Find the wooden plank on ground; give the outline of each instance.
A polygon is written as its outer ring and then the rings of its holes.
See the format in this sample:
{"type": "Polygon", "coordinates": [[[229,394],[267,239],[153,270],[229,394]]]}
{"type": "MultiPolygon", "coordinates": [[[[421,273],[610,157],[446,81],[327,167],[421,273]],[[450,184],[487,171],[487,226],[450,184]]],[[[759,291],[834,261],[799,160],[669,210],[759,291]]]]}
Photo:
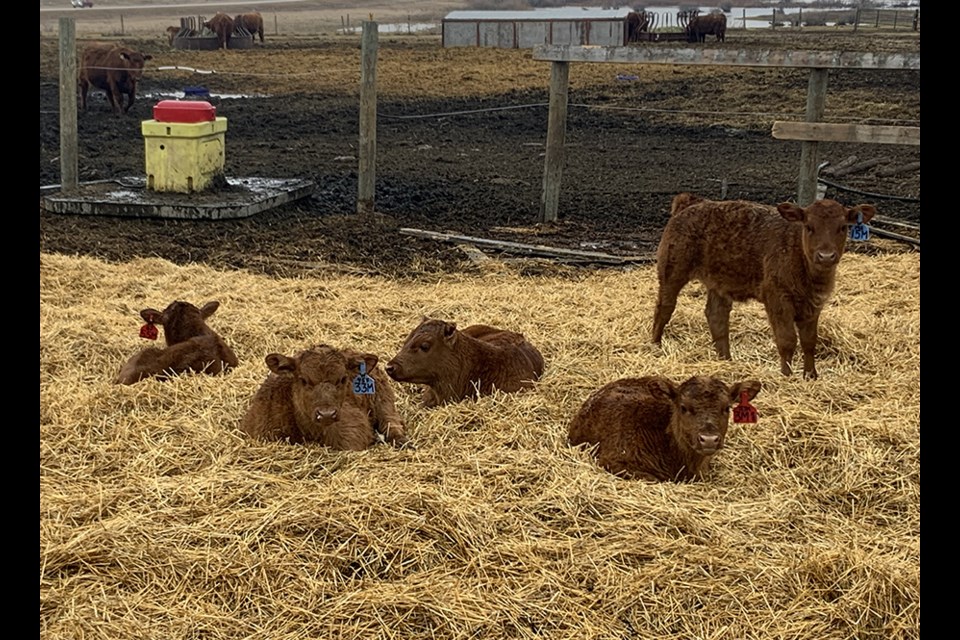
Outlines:
{"type": "Polygon", "coordinates": [[[627,264],[653,262],[657,259],[654,253],[641,255],[627,256],[619,256],[597,252],[585,251],[496,240],[449,233],[445,233],[409,228],[400,228],[400,233],[404,235],[455,243],[463,243],[496,249],[508,253],[536,256],[541,256],[585,262],[589,262],[609,264],[627,264]]]}
{"type": "Polygon", "coordinates": [[[766,49],[718,49],[694,47],[637,47],[615,46],[549,45],[538,45],[533,48],[533,59],[554,62],[602,62],[626,64],[654,64],[781,67],[836,69],[897,69],[920,70],[920,53],[897,53],[766,49]]]}
{"type": "Polygon", "coordinates": [[[832,142],[847,142],[920,146],[920,127],[826,123],[820,122],[798,122],[774,121],[772,134],[775,139],[832,142]]]}

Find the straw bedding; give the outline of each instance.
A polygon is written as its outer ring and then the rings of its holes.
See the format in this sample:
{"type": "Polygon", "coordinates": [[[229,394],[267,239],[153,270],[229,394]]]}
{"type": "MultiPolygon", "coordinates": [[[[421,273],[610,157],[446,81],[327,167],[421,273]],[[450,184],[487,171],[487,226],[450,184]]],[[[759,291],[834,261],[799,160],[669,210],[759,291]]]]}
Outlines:
{"type": "Polygon", "coordinates": [[[310,278],[280,279],[145,258],[117,265],[82,257],[40,254],[40,632],[42,638],[884,638],[920,638],[919,253],[845,256],[836,293],[822,316],[818,382],[783,377],[762,308],[757,302],[734,306],[732,362],[715,360],[703,314],[704,292],[694,284],[684,291],[660,349],[648,343],[656,285],[654,268],[523,276],[510,266],[487,273],[397,280],[320,273],[310,278]],[[355,454],[319,447],[247,441],[237,426],[267,370],[262,357],[322,342],[374,351],[386,362],[423,314],[520,330],[545,354],[547,370],[536,390],[423,410],[417,389],[397,384],[398,401],[416,449],[377,447],[355,454]],[[566,424],[592,390],[617,377],[662,374],[678,381],[695,374],[761,379],[758,425],[733,425],[706,481],[687,484],[624,481],[599,470],[588,452],[566,446],[566,424]],[[242,364],[226,377],[187,376],[124,387],[110,383],[121,363],[140,347],[138,309],[163,306],[174,299],[222,302],[210,323],[233,346],[242,364]]]}

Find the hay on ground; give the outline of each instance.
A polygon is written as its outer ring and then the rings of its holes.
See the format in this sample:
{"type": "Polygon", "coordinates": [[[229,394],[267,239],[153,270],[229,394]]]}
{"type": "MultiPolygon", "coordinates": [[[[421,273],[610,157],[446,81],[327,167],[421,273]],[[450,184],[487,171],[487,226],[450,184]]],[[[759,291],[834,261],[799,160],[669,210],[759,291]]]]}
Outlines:
{"type": "Polygon", "coordinates": [[[757,302],[734,306],[731,362],[715,360],[702,310],[705,294],[693,284],[684,291],[660,350],[648,342],[657,279],[653,267],[539,277],[521,277],[512,270],[403,282],[339,275],[284,280],[149,259],[119,264],[42,253],[40,272],[40,630],[42,638],[671,638],[920,638],[919,254],[846,256],[836,292],[822,315],[818,382],[783,376],[763,310],[757,302]],[[398,386],[398,401],[417,449],[377,447],[358,453],[334,452],[321,447],[247,441],[237,428],[248,403],[267,372],[262,356],[322,342],[371,350],[388,360],[423,314],[517,329],[542,349],[547,370],[535,391],[423,410],[412,386],[398,386]],[[688,484],[625,482],[598,469],[588,452],[566,446],[566,424],[592,390],[616,378],[660,373],[679,381],[695,374],[761,379],[758,425],[734,425],[707,481],[688,484]],[[140,347],[138,309],[175,300],[222,302],[211,323],[234,348],[242,364],[227,377],[185,376],[126,387],[110,384],[121,363],[140,347]]]}

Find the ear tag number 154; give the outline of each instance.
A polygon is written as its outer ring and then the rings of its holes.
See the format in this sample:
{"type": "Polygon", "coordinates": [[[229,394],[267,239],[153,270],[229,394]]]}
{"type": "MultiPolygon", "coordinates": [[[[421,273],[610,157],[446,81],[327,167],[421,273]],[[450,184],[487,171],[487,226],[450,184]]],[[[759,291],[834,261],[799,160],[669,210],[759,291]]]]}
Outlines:
{"type": "Polygon", "coordinates": [[[371,395],[375,394],[375,382],[372,377],[366,374],[366,365],[364,361],[360,361],[360,373],[353,379],[353,392],[358,395],[371,395]]]}
{"type": "Polygon", "coordinates": [[[863,221],[863,217],[862,213],[858,212],[857,217],[857,223],[851,226],[849,232],[849,236],[851,240],[860,241],[868,241],[870,237],[870,229],[863,221]]]}

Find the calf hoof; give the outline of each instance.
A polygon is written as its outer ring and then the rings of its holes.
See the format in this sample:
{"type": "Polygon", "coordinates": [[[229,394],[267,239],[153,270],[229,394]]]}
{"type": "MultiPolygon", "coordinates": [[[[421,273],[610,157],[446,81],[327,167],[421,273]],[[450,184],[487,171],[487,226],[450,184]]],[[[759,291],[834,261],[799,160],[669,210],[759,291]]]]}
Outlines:
{"type": "Polygon", "coordinates": [[[813,380],[818,379],[818,373],[815,368],[810,370],[805,370],[803,374],[804,379],[813,380]]]}

